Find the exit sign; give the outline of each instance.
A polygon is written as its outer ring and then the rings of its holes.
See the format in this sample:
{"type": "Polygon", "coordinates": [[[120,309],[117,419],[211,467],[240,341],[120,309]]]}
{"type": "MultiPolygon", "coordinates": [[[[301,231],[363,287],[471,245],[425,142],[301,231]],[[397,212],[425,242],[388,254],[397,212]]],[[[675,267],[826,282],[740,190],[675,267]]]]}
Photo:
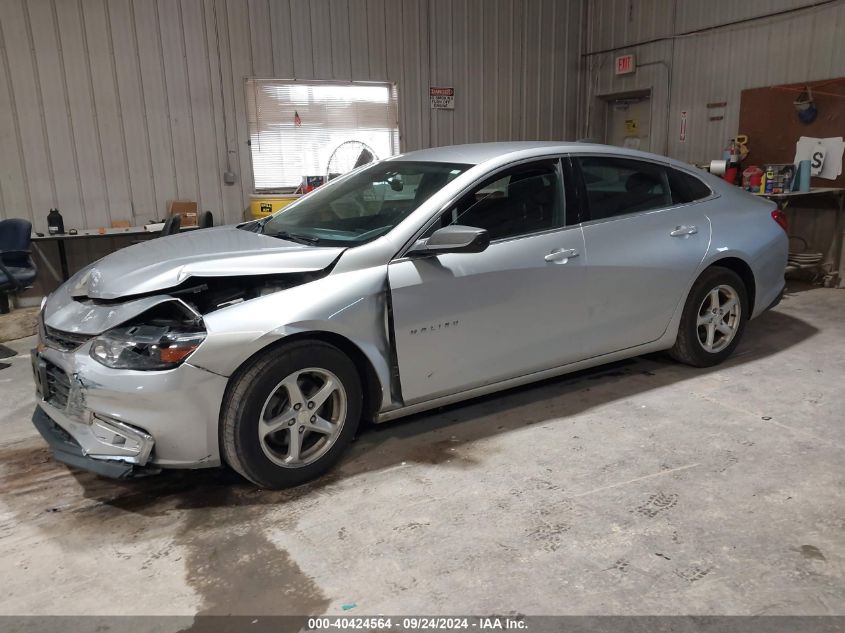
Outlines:
{"type": "Polygon", "coordinates": [[[635,62],[633,53],[615,58],[615,74],[620,75],[633,73],[635,70],[635,62]]]}

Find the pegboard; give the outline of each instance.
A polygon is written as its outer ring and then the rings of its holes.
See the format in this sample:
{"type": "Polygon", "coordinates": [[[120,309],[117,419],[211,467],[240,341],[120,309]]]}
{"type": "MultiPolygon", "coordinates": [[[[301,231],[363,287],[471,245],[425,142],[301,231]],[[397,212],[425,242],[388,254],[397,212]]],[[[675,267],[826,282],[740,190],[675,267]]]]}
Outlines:
{"type": "MultiPolygon", "coordinates": [[[[774,86],[744,90],[741,94],[740,116],[738,133],[749,136],[748,145],[750,152],[743,166],[756,165],[761,166],[766,163],[791,163],[795,155],[795,145],[801,135],[820,138],[845,136],[845,77],[805,83],[774,86]],[[805,124],[800,121],[793,103],[808,84],[811,88],[819,115],[813,123],[805,124]]],[[[845,187],[845,170],[835,181],[812,177],[811,185],[815,187],[845,187]]]]}

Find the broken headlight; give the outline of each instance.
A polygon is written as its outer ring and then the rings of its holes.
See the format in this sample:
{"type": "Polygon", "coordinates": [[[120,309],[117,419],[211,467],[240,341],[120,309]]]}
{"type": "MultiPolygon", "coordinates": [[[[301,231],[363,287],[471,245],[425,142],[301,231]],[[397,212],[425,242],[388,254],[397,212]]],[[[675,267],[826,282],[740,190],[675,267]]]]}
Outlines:
{"type": "Polygon", "coordinates": [[[93,342],[90,349],[90,357],[108,367],[118,369],[147,370],[163,370],[175,368],[183,362],[205,339],[206,333],[187,326],[175,325],[142,324],[119,327],[108,331],[97,337],[93,342]]]}

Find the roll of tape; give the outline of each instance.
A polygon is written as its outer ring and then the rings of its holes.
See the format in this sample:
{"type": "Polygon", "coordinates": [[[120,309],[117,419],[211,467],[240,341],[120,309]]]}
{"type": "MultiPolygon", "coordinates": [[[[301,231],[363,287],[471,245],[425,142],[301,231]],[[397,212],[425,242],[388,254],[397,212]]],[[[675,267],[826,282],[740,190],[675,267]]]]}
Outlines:
{"type": "Polygon", "coordinates": [[[710,163],[710,167],[709,171],[713,174],[719,176],[724,175],[727,167],[727,160],[712,160],[710,163]]]}

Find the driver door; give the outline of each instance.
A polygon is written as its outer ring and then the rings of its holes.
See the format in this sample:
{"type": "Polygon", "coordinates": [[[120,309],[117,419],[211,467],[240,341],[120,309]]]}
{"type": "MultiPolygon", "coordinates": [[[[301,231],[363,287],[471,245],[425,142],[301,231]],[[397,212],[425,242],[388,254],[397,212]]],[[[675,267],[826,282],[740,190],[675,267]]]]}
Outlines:
{"type": "Polygon", "coordinates": [[[482,253],[451,253],[397,258],[388,266],[395,338],[403,400],[410,404],[528,374],[579,360],[581,353],[580,341],[585,327],[582,307],[584,240],[580,224],[566,226],[566,206],[560,161],[544,160],[523,164],[497,173],[482,182],[442,214],[423,236],[451,223],[487,229],[492,244],[482,253]]]}

